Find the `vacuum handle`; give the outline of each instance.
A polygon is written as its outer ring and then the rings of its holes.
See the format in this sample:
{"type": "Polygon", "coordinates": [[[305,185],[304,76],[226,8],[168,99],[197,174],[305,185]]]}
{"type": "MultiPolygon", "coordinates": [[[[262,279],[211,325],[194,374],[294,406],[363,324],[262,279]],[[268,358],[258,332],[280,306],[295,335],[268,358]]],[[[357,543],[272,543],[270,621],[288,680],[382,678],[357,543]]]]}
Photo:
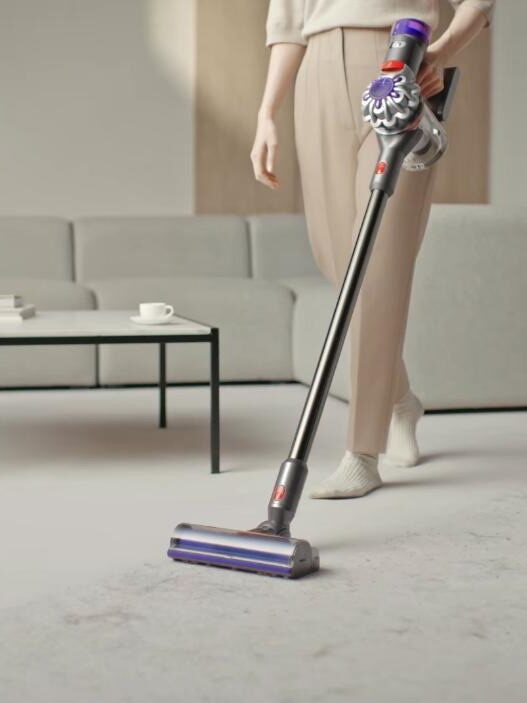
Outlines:
{"type": "Polygon", "coordinates": [[[402,63],[410,68],[415,75],[418,71],[424,58],[432,32],[431,27],[422,21],[411,18],[406,18],[395,22],[392,28],[390,42],[382,69],[386,66],[388,71],[395,70],[395,66],[402,63]]]}
{"type": "Polygon", "coordinates": [[[460,76],[459,68],[455,67],[449,67],[444,69],[444,86],[441,92],[429,98],[427,102],[438,121],[443,122],[448,119],[460,76]]]}

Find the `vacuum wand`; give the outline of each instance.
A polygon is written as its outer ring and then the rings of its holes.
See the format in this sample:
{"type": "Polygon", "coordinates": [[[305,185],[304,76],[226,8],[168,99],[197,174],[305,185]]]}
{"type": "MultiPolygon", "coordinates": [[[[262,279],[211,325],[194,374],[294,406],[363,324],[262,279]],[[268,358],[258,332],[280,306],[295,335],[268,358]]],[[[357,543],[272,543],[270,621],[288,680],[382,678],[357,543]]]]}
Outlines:
{"type": "Polygon", "coordinates": [[[370,197],[351,257],[287,459],[282,462],[268,505],[268,518],[253,530],[239,531],[182,523],[175,528],[167,554],[175,560],[295,578],[314,572],[319,568],[318,551],[306,541],[290,538],[290,525],[297,508],[308,472],[307,461],[351,319],[386,204],[393,192],[401,169],[418,170],[428,167],[440,158],[447,146],[446,134],[441,124],[447,115],[457,80],[457,69],[449,69],[448,80],[445,75],[445,89],[430,106],[423,101],[415,78],[426,52],[431,32],[429,25],[414,19],[403,19],[394,24],[387,53],[379,77],[372,82],[361,98],[363,119],[370,123],[377,135],[380,151],[370,185],[370,197]]]}

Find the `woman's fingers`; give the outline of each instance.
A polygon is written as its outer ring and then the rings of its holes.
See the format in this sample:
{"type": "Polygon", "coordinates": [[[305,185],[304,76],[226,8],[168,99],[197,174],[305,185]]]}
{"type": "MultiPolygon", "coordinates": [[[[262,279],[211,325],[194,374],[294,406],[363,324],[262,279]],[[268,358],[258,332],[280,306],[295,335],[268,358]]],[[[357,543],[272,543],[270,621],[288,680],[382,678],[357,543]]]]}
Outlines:
{"type": "Polygon", "coordinates": [[[437,74],[437,70],[434,65],[426,62],[424,62],[421,67],[416,77],[416,79],[419,85],[425,83],[431,79],[431,78],[437,74]]]}
{"type": "Polygon", "coordinates": [[[255,179],[265,185],[269,187],[274,189],[279,187],[279,183],[278,179],[274,174],[270,173],[263,169],[259,168],[255,168],[254,171],[255,179]]]}
{"type": "Polygon", "coordinates": [[[425,63],[423,63],[416,77],[417,83],[421,83],[433,72],[431,66],[425,63]]]}
{"type": "Polygon", "coordinates": [[[278,144],[277,132],[275,123],[273,119],[269,117],[259,117],[258,120],[256,137],[250,157],[252,162],[255,179],[273,189],[279,188],[280,183],[275,173],[278,144]]]}
{"type": "Polygon", "coordinates": [[[277,189],[279,187],[279,183],[277,177],[273,174],[272,174],[265,171],[255,178],[265,185],[273,189],[277,189]]]}
{"type": "Polygon", "coordinates": [[[267,142],[267,150],[266,169],[268,173],[274,174],[275,170],[276,155],[277,149],[277,144],[273,142],[267,142]]]}
{"type": "Polygon", "coordinates": [[[276,155],[276,147],[275,145],[271,154],[267,143],[256,144],[251,154],[251,159],[253,166],[254,175],[256,180],[273,189],[279,188],[279,181],[273,171],[276,155]]]}
{"type": "Polygon", "coordinates": [[[277,131],[274,119],[267,117],[259,117],[258,120],[256,137],[251,154],[251,159],[256,180],[273,189],[279,188],[280,183],[275,173],[278,144],[277,131]]]}
{"type": "Polygon", "coordinates": [[[280,186],[275,172],[277,151],[278,147],[277,143],[273,140],[267,140],[265,147],[265,151],[266,155],[265,160],[265,165],[263,175],[265,179],[265,184],[272,188],[276,188],[280,186]]]}
{"type": "Polygon", "coordinates": [[[438,93],[443,89],[444,85],[442,77],[436,75],[421,84],[421,92],[424,98],[428,98],[438,93]]]}
{"type": "Polygon", "coordinates": [[[254,146],[250,156],[253,167],[254,176],[257,180],[262,182],[264,175],[264,171],[263,162],[265,157],[264,144],[257,142],[254,146]]]}
{"type": "Polygon", "coordinates": [[[433,63],[428,63],[426,60],[422,65],[419,71],[416,79],[421,89],[421,92],[424,98],[430,97],[441,91],[443,88],[443,71],[433,63]]]}

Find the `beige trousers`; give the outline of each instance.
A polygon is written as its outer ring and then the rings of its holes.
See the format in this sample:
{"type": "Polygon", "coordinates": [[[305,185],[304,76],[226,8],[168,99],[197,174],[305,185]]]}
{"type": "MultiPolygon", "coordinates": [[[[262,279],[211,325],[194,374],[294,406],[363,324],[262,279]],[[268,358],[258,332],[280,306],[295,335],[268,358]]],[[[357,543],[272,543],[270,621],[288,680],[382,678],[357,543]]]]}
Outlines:
{"type": "MultiPolygon", "coordinates": [[[[351,28],[338,27],[311,36],[295,83],[295,134],[309,239],[314,258],[323,275],[339,289],[344,277],[370,192],[369,184],[379,152],[376,134],[362,120],[360,110],[362,93],[377,75],[388,45],[389,29],[351,28]]],[[[426,226],[430,208],[435,168],[419,173],[402,171],[394,194],[388,202],[350,326],[351,364],[349,417],[347,443],[349,450],[374,455],[384,453],[393,406],[409,389],[409,382],[402,354],[415,261],[426,226]]]]}

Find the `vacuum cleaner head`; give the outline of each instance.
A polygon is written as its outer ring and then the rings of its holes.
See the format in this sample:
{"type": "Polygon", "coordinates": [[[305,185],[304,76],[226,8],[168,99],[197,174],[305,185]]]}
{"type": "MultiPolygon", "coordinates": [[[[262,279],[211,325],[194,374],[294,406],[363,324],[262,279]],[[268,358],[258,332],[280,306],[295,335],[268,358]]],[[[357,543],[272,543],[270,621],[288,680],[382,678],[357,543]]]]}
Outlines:
{"type": "Polygon", "coordinates": [[[175,529],[168,551],[168,556],[175,560],[241,570],[293,579],[301,577],[319,569],[319,552],[306,541],[253,531],[238,531],[185,523],[181,523],[175,529]]]}

